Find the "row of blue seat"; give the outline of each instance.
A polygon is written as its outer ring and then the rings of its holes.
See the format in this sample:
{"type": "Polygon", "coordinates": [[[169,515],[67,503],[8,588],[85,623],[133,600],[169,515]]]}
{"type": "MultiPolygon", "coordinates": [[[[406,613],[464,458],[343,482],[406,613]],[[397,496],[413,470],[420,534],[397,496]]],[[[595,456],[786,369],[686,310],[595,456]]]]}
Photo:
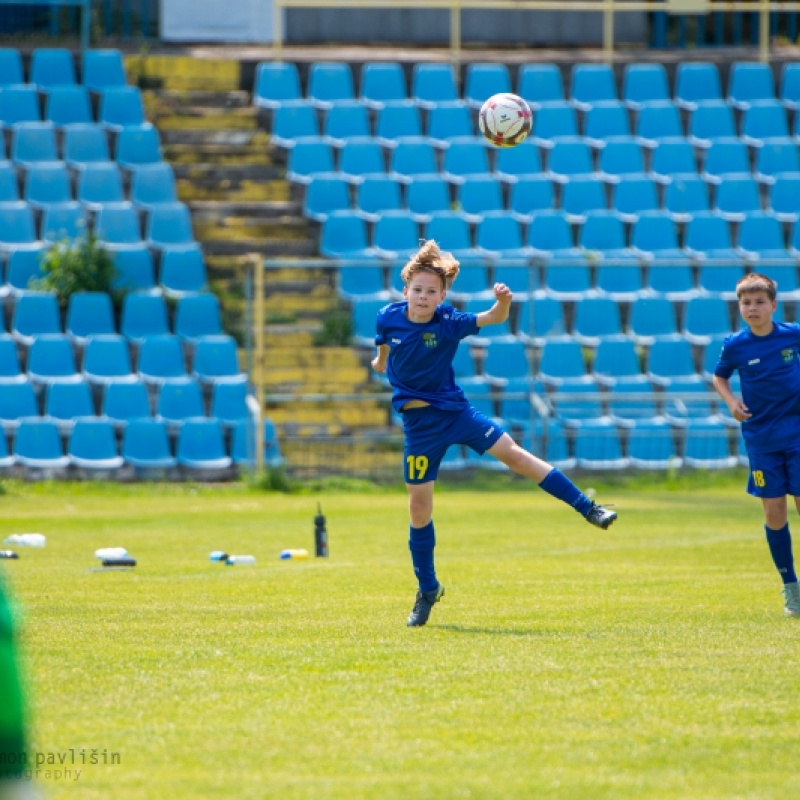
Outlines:
{"type": "Polygon", "coordinates": [[[23,60],[19,51],[14,48],[0,48],[0,86],[31,83],[40,91],[48,91],[55,87],[80,83],[86,88],[93,91],[101,91],[107,88],[126,85],[127,81],[122,53],[116,49],[86,49],[81,52],[80,63],[80,76],[76,75],[75,63],[72,53],[66,48],[39,47],[32,50],[27,75],[24,69],[23,60]]]}
{"type": "Polygon", "coordinates": [[[161,163],[162,155],[158,130],[150,123],[123,126],[113,138],[113,148],[109,144],[109,136],[102,126],[94,123],[76,123],[65,126],[60,137],[51,122],[19,122],[8,130],[9,147],[6,148],[4,136],[0,136],[0,160],[4,159],[7,150],[13,166],[18,169],[25,169],[38,162],[52,163],[63,160],[70,169],[79,170],[90,164],[116,162],[118,166],[126,170],[134,170],[142,165],[161,163]]]}
{"type": "MultiPolygon", "coordinates": [[[[302,93],[299,72],[295,64],[262,62],[256,68],[254,103],[263,108],[272,109],[305,97],[322,109],[335,101],[359,98],[371,106],[379,107],[388,102],[406,99],[409,95],[404,68],[397,62],[369,62],[362,66],[357,96],[351,67],[348,63],[316,62],[309,67],[307,90],[302,93]]],[[[717,65],[710,62],[681,62],[676,69],[674,93],[670,91],[666,70],[662,64],[640,63],[625,66],[620,94],[613,68],[605,64],[576,63],[570,71],[568,97],[577,106],[621,98],[629,107],[636,108],[645,102],[674,99],[681,107],[692,108],[698,101],[723,99],[722,83],[717,65]]],[[[515,91],[535,108],[541,103],[565,100],[564,83],[559,66],[546,63],[521,65],[514,85],[508,67],[502,64],[472,63],[466,66],[463,97],[475,109],[494,93],[515,91]]],[[[459,99],[461,95],[454,70],[447,64],[416,63],[413,68],[410,97],[422,108],[459,99]]],[[[735,106],[744,107],[756,100],[776,98],[774,75],[769,64],[736,62],[731,67],[726,95],[735,106]]],[[[800,64],[790,63],[783,67],[780,80],[780,97],[789,107],[796,108],[800,102],[800,64]]]]}
{"type": "MultiPolygon", "coordinates": [[[[134,470],[174,470],[177,466],[194,475],[225,472],[233,466],[252,466],[255,460],[253,454],[253,427],[251,422],[241,422],[234,425],[229,448],[226,444],[222,424],[214,418],[189,419],[180,427],[174,452],[170,444],[166,422],[154,419],[132,421],[123,429],[121,446],[117,444],[114,428],[106,419],[89,417],[76,420],[68,438],[66,454],[56,424],[46,419],[28,418],[21,420],[13,435],[13,447],[9,450],[5,435],[0,437],[0,470],[7,473],[16,467],[28,471],[43,471],[53,474],[70,474],[74,470],[117,474],[125,466],[134,470]]],[[[268,453],[267,463],[279,463],[283,460],[274,446],[268,453]]]]}

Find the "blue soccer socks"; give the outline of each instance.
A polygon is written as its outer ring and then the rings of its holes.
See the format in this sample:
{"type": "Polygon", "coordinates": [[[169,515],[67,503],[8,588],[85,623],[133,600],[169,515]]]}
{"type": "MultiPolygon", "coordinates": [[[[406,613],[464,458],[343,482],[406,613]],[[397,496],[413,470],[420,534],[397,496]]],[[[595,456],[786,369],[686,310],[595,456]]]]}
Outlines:
{"type": "Polygon", "coordinates": [[[783,528],[776,530],[765,526],[767,542],[776,568],[780,574],[784,584],[794,583],[798,581],[794,566],[790,531],[788,523],[783,528]]]}
{"type": "Polygon", "coordinates": [[[434,561],[435,533],[432,519],[428,524],[420,528],[410,527],[409,547],[415,574],[416,574],[421,592],[431,592],[437,589],[439,585],[435,571],[434,561]]]}
{"type": "Polygon", "coordinates": [[[592,507],[592,501],[585,495],[561,472],[557,468],[553,468],[539,485],[543,490],[572,507],[584,517],[592,507]]]}

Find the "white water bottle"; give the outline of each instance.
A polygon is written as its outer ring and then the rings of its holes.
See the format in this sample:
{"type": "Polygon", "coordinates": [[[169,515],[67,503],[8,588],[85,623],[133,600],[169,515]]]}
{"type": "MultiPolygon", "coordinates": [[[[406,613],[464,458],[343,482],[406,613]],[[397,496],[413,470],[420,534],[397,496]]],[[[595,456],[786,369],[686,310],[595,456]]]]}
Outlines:
{"type": "Polygon", "coordinates": [[[225,562],[228,565],[256,565],[256,558],[252,555],[230,555],[225,562]]]}
{"type": "Polygon", "coordinates": [[[99,559],[109,559],[123,558],[128,556],[128,551],[123,547],[110,547],[106,548],[101,548],[95,551],[95,557],[99,559]]]}
{"type": "Polygon", "coordinates": [[[45,547],[46,539],[44,535],[40,533],[26,533],[22,534],[13,534],[5,540],[5,544],[15,544],[21,546],[37,547],[41,548],[45,547]]]}

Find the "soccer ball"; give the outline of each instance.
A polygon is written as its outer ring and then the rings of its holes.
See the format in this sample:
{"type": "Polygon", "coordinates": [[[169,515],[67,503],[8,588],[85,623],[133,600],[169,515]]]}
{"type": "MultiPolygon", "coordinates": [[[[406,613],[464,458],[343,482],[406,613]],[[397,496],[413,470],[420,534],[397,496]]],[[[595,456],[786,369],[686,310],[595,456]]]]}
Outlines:
{"type": "Polygon", "coordinates": [[[520,144],[530,133],[532,125],[532,116],[530,108],[524,99],[514,94],[508,93],[501,93],[492,96],[482,105],[479,116],[479,127],[482,134],[488,141],[499,147],[511,147],[520,144]]]}

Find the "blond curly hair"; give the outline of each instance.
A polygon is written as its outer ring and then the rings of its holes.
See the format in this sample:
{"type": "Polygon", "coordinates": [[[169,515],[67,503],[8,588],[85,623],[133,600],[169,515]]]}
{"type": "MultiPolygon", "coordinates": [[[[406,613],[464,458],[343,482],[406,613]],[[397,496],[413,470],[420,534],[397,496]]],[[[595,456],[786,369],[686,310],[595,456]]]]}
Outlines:
{"type": "Polygon", "coordinates": [[[425,272],[439,276],[444,289],[449,289],[459,273],[459,262],[448,252],[441,251],[435,240],[428,240],[422,244],[417,253],[413,255],[401,271],[401,278],[407,287],[416,275],[425,272]]]}

